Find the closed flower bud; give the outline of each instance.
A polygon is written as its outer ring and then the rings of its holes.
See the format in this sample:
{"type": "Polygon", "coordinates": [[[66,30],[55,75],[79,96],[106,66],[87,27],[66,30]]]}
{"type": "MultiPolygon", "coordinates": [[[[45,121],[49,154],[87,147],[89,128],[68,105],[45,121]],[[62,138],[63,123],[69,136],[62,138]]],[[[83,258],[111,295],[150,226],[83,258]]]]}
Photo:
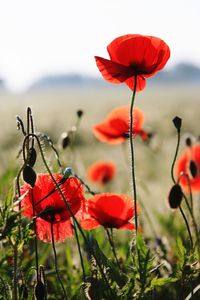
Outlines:
{"type": "Polygon", "coordinates": [[[81,110],[77,110],[77,114],[78,118],[81,118],[83,114],[83,111],[81,110]]]}
{"type": "Polygon", "coordinates": [[[35,296],[37,300],[44,300],[45,298],[45,286],[42,281],[38,281],[35,287],[35,296]]]}
{"type": "Polygon", "coordinates": [[[25,182],[29,184],[33,187],[34,187],[36,180],[37,176],[35,172],[32,168],[31,166],[27,165],[26,165],[23,170],[23,178],[25,182]]]}
{"type": "Polygon", "coordinates": [[[69,133],[64,132],[61,136],[61,143],[62,149],[63,149],[67,148],[70,143],[70,138],[68,134],[69,133]]]}
{"type": "Polygon", "coordinates": [[[171,188],[168,199],[169,201],[170,208],[175,209],[179,207],[181,203],[183,195],[181,187],[179,184],[176,184],[171,188]]]}
{"type": "Polygon", "coordinates": [[[176,128],[178,132],[180,131],[182,124],[182,119],[177,116],[173,119],[174,126],[176,127],[176,128]]]}
{"type": "Polygon", "coordinates": [[[35,149],[32,147],[29,149],[28,160],[28,166],[29,164],[32,168],[34,166],[37,158],[37,154],[35,149]]]}
{"type": "Polygon", "coordinates": [[[192,141],[190,137],[187,137],[185,141],[186,145],[189,147],[193,146],[192,145],[192,141]]]}
{"type": "Polygon", "coordinates": [[[197,167],[194,161],[192,160],[191,159],[189,166],[190,172],[193,178],[195,178],[197,175],[197,171],[198,173],[197,167]]]}

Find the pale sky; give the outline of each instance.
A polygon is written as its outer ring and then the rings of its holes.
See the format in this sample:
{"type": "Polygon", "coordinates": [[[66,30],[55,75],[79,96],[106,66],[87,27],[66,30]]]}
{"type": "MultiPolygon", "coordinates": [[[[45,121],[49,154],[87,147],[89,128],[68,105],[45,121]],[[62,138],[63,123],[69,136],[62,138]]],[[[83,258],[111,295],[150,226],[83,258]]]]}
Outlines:
{"type": "Polygon", "coordinates": [[[102,56],[108,58],[106,47],[113,39],[121,35],[129,33],[145,34],[160,37],[171,47],[171,57],[167,67],[172,66],[181,61],[191,62],[200,66],[200,0],[81,0],[0,0],[0,76],[6,80],[8,86],[16,90],[23,90],[34,80],[46,74],[75,72],[92,75],[100,76],[94,61],[94,55],[102,56]]]}

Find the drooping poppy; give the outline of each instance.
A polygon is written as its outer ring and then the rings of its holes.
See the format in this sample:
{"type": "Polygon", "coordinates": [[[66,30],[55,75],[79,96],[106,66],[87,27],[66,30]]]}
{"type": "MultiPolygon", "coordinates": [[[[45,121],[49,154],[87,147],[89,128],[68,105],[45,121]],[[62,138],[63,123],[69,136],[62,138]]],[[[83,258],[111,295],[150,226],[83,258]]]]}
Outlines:
{"type": "MultiPolygon", "coordinates": [[[[104,121],[98,124],[93,127],[93,133],[100,141],[105,142],[111,144],[120,144],[124,142],[128,138],[129,134],[130,124],[130,110],[129,106],[121,106],[112,110],[107,116],[104,121]]],[[[143,140],[148,140],[148,134],[142,128],[144,121],[144,115],[142,111],[138,108],[133,108],[133,135],[140,135],[143,140]]]]}
{"type": "MultiPolygon", "coordinates": [[[[71,215],[64,202],[52,179],[49,174],[38,174],[36,182],[33,188],[27,183],[23,184],[20,189],[22,197],[22,214],[30,218],[35,218],[36,222],[36,231],[37,237],[41,240],[45,242],[52,242],[52,238],[51,225],[53,229],[54,239],[56,242],[60,241],[64,241],[65,238],[70,238],[73,234],[71,223],[70,219],[71,215]]],[[[73,177],[68,178],[64,183],[60,184],[61,179],[62,180],[63,176],[59,174],[53,174],[56,181],[58,183],[73,214],[77,213],[81,206],[81,204],[84,199],[83,188],[80,181],[77,178],[73,177]]]]}
{"type": "Polygon", "coordinates": [[[164,41],[159,38],[151,36],[147,36],[136,34],[126,34],[128,35],[121,36],[115,39],[108,45],[107,50],[110,56],[110,60],[97,56],[95,56],[96,64],[105,80],[110,81],[108,82],[119,84],[125,82],[132,91],[134,88],[134,76],[137,76],[136,90],[140,91],[144,89],[146,84],[145,79],[152,76],[157,72],[162,69],[165,65],[170,56],[170,50],[168,46],[164,41]]]}
{"type": "Polygon", "coordinates": [[[134,206],[133,199],[126,195],[121,194],[107,193],[102,193],[94,196],[86,201],[86,208],[87,212],[84,217],[80,222],[81,226],[86,230],[90,230],[102,226],[108,228],[125,229],[134,230],[135,226],[130,222],[133,217],[135,213],[134,210],[134,206]]]}
{"type": "Polygon", "coordinates": [[[90,181],[94,183],[101,184],[103,185],[111,181],[116,173],[116,168],[115,164],[111,161],[99,161],[89,166],[89,167],[87,171],[87,176],[90,181]]]}
{"type": "Polygon", "coordinates": [[[189,147],[187,147],[181,156],[177,163],[177,177],[180,181],[179,182],[184,189],[188,191],[189,189],[189,183],[192,189],[192,190],[197,192],[200,191],[200,145],[192,145],[189,147]]]}

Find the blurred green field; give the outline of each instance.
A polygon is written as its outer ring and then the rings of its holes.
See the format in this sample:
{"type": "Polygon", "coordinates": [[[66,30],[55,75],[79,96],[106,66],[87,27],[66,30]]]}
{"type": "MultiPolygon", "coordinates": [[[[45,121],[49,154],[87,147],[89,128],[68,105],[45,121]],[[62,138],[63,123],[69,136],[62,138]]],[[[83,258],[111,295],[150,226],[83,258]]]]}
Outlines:
{"type": "MultiPolygon", "coordinates": [[[[108,86],[109,88],[69,90],[35,91],[18,95],[5,93],[0,93],[0,103],[1,107],[0,114],[0,174],[4,174],[8,168],[16,165],[16,156],[19,150],[22,139],[21,133],[17,131],[15,116],[18,115],[25,120],[27,106],[32,107],[36,131],[48,133],[56,146],[62,132],[67,130],[76,123],[76,111],[81,108],[84,112],[76,144],[72,149],[66,149],[60,153],[62,162],[66,166],[72,166],[77,173],[87,181],[86,170],[89,165],[97,160],[104,159],[111,159],[116,162],[118,170],[116,180],[106,188],[114,192],[132,194],[130,182],[130,172],[128,164],[129,158],[129,146],[127,140],[127,146],[113,146],[97,141],[91,131],[92,125],[102,120],[109,111],[116,106],[129,104],[131,99],[131,93],[126,87],[108,86]]],[[[149,146],[144,144],[138,136],[135,140],[136,168],[136,176],[138,187],[138,198],[141,198],[151,214],[155,211],[166,211],[166,200],[171,185],[170,168],[176,145],[176,131],[171,120],[177,115],[183,119],[181,150],[184,148],[184,138],[189,132],[196,136],[200,135],[199,128],[200,102],[199,96],[200,88],[181,87],[147,87],[145,91],[136,95],[135,105],[141,108],[145,115],[145,128],[156,133],[149,146]]],[[[53,161],[53,157],[47,150],[46,154],[49,161],[53,161]]],[[[45,171],[40,160],[37,166],[39,170],[45,171]]],[[[18,166],[21,162],[19,158],[18,166]]],[[[95,189],[99,188],[91,185],[95,189]]]]}

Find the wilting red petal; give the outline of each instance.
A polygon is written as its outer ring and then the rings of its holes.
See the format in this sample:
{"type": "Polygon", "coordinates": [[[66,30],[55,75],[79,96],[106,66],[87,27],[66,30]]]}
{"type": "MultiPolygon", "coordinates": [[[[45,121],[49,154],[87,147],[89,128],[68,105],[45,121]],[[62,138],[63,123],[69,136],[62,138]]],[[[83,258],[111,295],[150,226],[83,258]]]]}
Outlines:
{"type": "MultiPolygon", "coordinates": [[[[71,220],[66,220],[68,221],[55,223],[53,225],[53,230],[54,238],[55,242],[63,241],[67,238],[71,238],[73,235],[72,225],[71,224],[71,220]]],[[[38,218],[36,222],[36,231],[38,239],[39,239],[45,242],[52,242],[51,225],[52,224],[40,218],[38,218]]]]}
{"type": "Polygon", "coordinates": [[[114,163],[110,161],[99,161],[97,162],[96,162],[89,167],[87,171],[87,176],[90,181],[95,183],[104,184],[112,180],[116,172],[116,167],[114,163]]]}
{"type": "Polygon", "coordinates": [[[188,176],[190,184],[192,191],[196,192],[200,191],[200,145],[193,145],[195,146],[188,147],[182,154],[180,158],[177,163],[177,178],[178,180],[180,176],[180,183],[182,187],[188,191],[189,191],[189,186],[187,177],[183,174],[185,174],[188,176]],[[191,161],[193,161],[194,162],[197,169],[197,173],[195,177],[192,176],[189,166],[191,161]]]}
{"type": "Polygon", "coordinates": [[[112,228],[122,228],[133,229],[133,227],[126,224],[129,224],[130,219],[134,216],[134,212],[133,201],[129,196],[125,195],[121,195],[110,193],[102,193],[95,196],[87,200],[88,214],[89,217],[86,218],[86,220],[91,219],[91,228],[88,220],[86,225],[89,229],[93,229],[97,223],[100,224],[105,227],[112,228]],[[94,219],[98,223],[93,222],[94,219]]]}
{"type": "Polygon", "coordinates": [[[101,57],[95,56],[96,63],[98,68],[105,80],[109,81],[110,82],[118,84],[124,82],[124,81],[132,76],[133,76],[133,74],[129,72],[131,71],[129,67],[124,66],[118,63],[105,59],[101,57]]]}

